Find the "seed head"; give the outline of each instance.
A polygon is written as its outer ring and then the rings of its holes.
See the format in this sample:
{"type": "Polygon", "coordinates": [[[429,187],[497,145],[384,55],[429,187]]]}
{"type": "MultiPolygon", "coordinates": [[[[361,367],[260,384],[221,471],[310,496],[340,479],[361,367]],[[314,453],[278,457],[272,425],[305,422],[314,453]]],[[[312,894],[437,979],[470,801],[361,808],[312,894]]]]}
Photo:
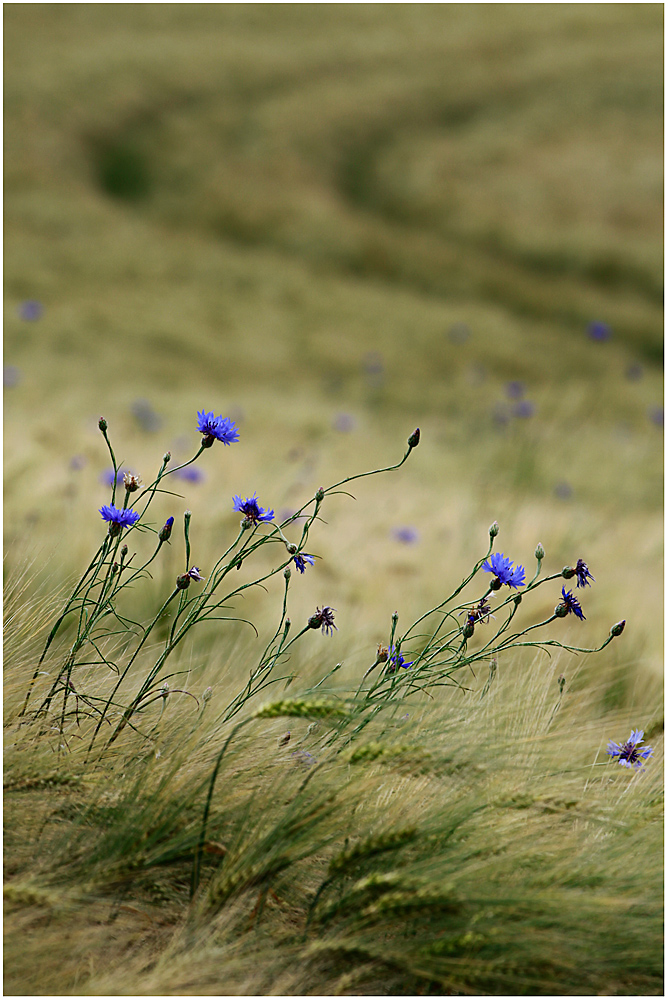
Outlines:
{"type": "Polygon", "coordinates": [[[125,488],[128,492],[134,492],[138,490],[142,481],[141,476],[128,472],[123,477],[123,481],[125,488]]]}

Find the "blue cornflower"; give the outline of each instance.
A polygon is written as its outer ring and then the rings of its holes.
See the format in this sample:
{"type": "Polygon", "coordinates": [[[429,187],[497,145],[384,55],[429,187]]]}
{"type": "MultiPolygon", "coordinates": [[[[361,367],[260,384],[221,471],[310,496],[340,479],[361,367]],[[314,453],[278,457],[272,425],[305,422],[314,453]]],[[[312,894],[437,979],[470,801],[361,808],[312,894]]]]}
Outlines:
{"type": "Polygon", "coordinates": [[[99,477],[102,484],[109,487],[113,486],[115,481],[117,485],[121,484],[125,475],[128,470],[124,468],[119,468],[115,475],[113,468],[104,471],[99,477]]]}
{"type": "Polygon", "coordinates": [[[117,534],[124,528],[133,526],[139,519],[139,513],[128,508],[123,509],[119,509],[112,505],[104,505],[98,510],[104,520],[110,523],[110,533],[117,534]]]}
{"type": "Polygon", "coordinates": [[[274,511],[270,509],[265,510],[257,503],[257,493],[252,496],[244,500],[236,494],[233,500],[233,509],[244,514],[246,522],[253,524],[266,521],[271,521],[274,516],[274,511]]]}
{"type": "Polygon", "coordinates": [[[38,300],[28,300],[23,302],[19,308],[19,314],[21,318],[26,321],[33,322],[39,320],[43,313],[43,306],[38,300]]]}
{"type": "MultiPolygon", "coordinates": [[[[483,569],[488,572],[493,573],[500,585],[506,585],[516,589],[525,584],[525,571],[524,567],[519,565],[514,569],[512,560],[501,553],[493,553],[490,560],[486,560],[483,564],[483,569]]],[[[498,589],[497,586],[492,589],[498,589]]]]}
{"type": "Polygon", "coordinates": [[[578,559],[575,569],[575,571],[577,578],[577,588],[583,588],[590,585],[588,581],[590,579],[595,582],[595,579],[589,571],[588,565],[581,559],[578,559]]]}
{"type": "Polygon", "coordinates": [[[589,337],[594,340],[599,341],[605,341],[611,338],[611,328],[606,324],[599,321],[594,321],[589,324],[588,329],[589,337]]]}
{"type": "Polygon", "coordinates": [[[586,620],[579,602],[577,598],[573,595],[572,591],[565,592],[565,586],[562,586],[562,593],[563,603],[554,610],[558,617],[566,617],[567,614],[572,613],[581,620],[586,620]]]}
{"type": "Polygon", "coordinates": [[[219,417],[215,417],[213,412],[198,411],[198,417],[197,430],[204,435],[203,443],[207,448],[212,445],[214,440],[218,440],[227,445],[239,441],[239,433],[233,421],[228,418],[219,417]]]}
{"type": "Polygon", "coordinates": [[[315,561],[313,556],[305,553],[299,553],[294,556],[294,562],[298,571],[303,574],[305,572],[306,564],[313,566],[315,561]]]}
{"type": "Polygon", "coordinates": [[[308,627],[314,629],[321,628],[322,633],[328,635],[333,634],[333,630],[339,630],[334,623],[334,609],[328,606],[322,608],[317,608],[314,614],[310,616],[307,623],[308,627]]]}
{"type": "Polygon", "coordinates": [[[389,646],[386,672],[392,674],[399,668],[407,669],[411,667],[414,661],[407,662],[401,652],[396,650],[394,646],[389,646]]]}
{"type": "Polygon", "coordinates": [[[419,534],[415,528],[408,526],[393,529],[393,537],[398,541],[404,544],[409,545],[417,543],[419,539],[419,534]]]}
{"type": "Polygon", "coordinates": [[[506,384],[505,391],[509,399],[521,399],[524,395],[525,391],[525,387],[524,383],[518,380],[512,380],[506,384]]]}
{"type": "Polygon", "coordinates": [[[199,469],[193,466],[189,466],[179,470],[175,474],[176,478],[195,484],[202,482],[205,477],[204,473],[199,469]]]}
{"type": "Polygon", "coordinates": [[[643,769],[643,765],[642,761],[650,757],[653,753],[652,747],[645,747],[640,750],[640,745],[643,743],[644,731],[640,730],[632,731],[628,740],[622,745],[618,744],[613,741],[609,741],[607,750],[607,754],[613,757],[617,757],[621,765],[629,768],[633,767],[637,770],[643,769]]]}
{"type": "Polygon", "coordinates": [[[532,417],[535,412],[535,406],[530,400],[521,400],[516,403],[512,409],[513,416],[524,419],[532,417]]]}

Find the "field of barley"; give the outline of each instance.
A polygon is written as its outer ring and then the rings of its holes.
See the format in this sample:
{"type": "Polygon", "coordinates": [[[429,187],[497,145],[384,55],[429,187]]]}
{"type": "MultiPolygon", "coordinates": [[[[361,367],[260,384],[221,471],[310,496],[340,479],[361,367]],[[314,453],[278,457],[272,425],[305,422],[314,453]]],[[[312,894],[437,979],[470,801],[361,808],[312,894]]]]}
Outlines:
{"type": "Polygon", "coordinates": [[[97,4],[5,4],[4,530],[5,534],[5,995],[663,995],[663,6],[655,4],[97,4]],[[131,513],[122,473],[142,476],[138,524],[102,520],[103,504],[131,513]],[[195,620],[221,578],[218,614],[195,620]],[[610,739],[626,750],[629,768],[607,752],[610,739]],[[500,552],[526,573],[512,578],[500,552]]]}

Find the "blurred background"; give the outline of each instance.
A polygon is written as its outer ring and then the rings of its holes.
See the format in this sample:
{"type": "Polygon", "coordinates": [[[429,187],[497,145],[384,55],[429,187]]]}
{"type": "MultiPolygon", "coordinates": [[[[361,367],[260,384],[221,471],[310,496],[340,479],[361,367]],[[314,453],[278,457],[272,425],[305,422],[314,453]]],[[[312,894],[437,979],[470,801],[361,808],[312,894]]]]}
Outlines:
{"type": "MultiPolygon", "coordinates": [[[[337,607],[339,630],[329,648],[333,657],[382,639],[394,608],[405,622],[450,591],[486,547],[488,524],[500,521],[499,550],[531,568],[536,542],[544,544],[548,572],[584,557],[597,580],[582,598],[588,622],[559,623],[559,636],[596,646],[614,621],[627,618],[627,633],[608,653],[619,658],[620,700],[662,668],[663,8],[661,4],[11,4],[5,8],[5,564],[13,574],[31,568],[43,586],[60,587],[98,544],[109,463],[96,421],[104,413],[118,460],[150,482],[166,449],[183,461],[197,449],[196,409],[213,410],[238,422],[240,443],[212,448],[155,508],[155,521],[193,509],[194,561],[205,571],[237,526],[231,496],[253,494],[280,514],[299,508],[319,485],[400,459],[409,433],[419,424],[423,441],[401,472],[355,484],[355,497],[331,498],[308,549],[323,558],[293,588],[293,619],[324,603],[337,607]]],[[[165,587],[182,556],[175,545],[163,567],[165,587]]],[[[549,615],[560,591],[540,597],[549,615]]]]}

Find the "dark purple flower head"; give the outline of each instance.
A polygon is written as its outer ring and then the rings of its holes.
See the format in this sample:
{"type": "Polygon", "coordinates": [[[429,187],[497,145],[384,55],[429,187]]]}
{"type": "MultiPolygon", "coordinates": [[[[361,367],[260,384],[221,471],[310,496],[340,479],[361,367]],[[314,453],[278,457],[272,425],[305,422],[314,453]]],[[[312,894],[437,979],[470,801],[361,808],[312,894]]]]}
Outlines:
{"type": "Polygon", "coordinates": [[[20,318],[26,321],[33,322],[39,320],[43,313],[43,306],[38,300],[27,300],[20,305],[19,310],[20,318]]]}
{"type": "Polygon", "coordinates": [[[518,380],[512,380],[506,384],[505,391],[506,389],[506,395],[511,399],[521,399],[524,395],[525,391],[525,387],[524,383],[518,380]]]}
{"type": "Polygon", "coordinates": [[[577,588],[583,588],[590,585],[588,581],[590,579],[595,582],[595,579],[589,571],[588,565],[580,558],[577,562],[575,570],[575,573],[577,577],[577,588]]]}
{"type": "Polygon", "coordinates": [[[525,584],[525,572],[524,567],[519,565],[514,569],[512,560],[501,553],[493,553],[490,560],[486,560],[483,564],[483,569],[488,572],[492,573],[499,581],[500,585],[506,585],[516,589],[525,584]]]}
{"type": "Polygon", "coordinates": [[[265,510],[257,503],[257,493],[251,497],[244,499],[237,495],[233,499],[233,510],[243,513],[246,521],[251,524],[255,524],[261,522],[271,521],[274,516],[274,511],[270,509],[265,510]]]}
{"type": "Polygon", "coordinates": [[[331,635],[334,630],[338,630],[334,622],[334,609],[328,606],[321,608],[316,608],[315,612],[308,620],[308,627],[314,629],[320,628],[323,634],[331,635]]]}
{"type": "Polygon", "coordinates": [[[199,567],[193,566],[188,572],[188,577],[192,580],[199,582],[203,581],[205,578],[200,572],[199,567]]]}
{"type": "Polygon", "coordinates": [[[581,620],[586,620],[579,602],[577,598],[573,595],[572,591],[565,592],[565,586],[562,586],[562,604],[558,605],[555,611],[558,617],[566,617],[567,614],[573,614],[581,620]]]}
{"type": "Polygon", "coordinates": [[[419,540],[419,534],[415,528],[407,526],[393,529],[392,533],[395,540],[407,545],[411,545],[417,543],[419,540]]]}
{"type": "Polygon", "coordinates": [[[140,514],[128,508],[123,509],[119,509],[112,505],[104,505],[99,509],[102,519],[110,523],[110,532],[117,535],[123,528],[127,528],[132,526],[139,520],[140,514]]]}
{"type": "Polygon", "coordinates": [[[613,757],[617,757],[620,764],[628,768],[643,769],[643,761],[650,757],[653,753],[652,747],[643,747],[641,750],[641,745],[644,741],[644,730],[632,731],[628,740],[622,745],[618,744],[613,741],[609,741],[607,750],[607,754],[613,757]]]}
{"type": "Polygon", "coordinates": [[[215,440],[221,441],[224,444],[228,445],[239,441],[239,432],[232,420],[221,416],[215,417],[213,412],[198,411],[198,419],[197,428],[209,445],[215,440]]]}
{"type": "Polygon", "coordinates": [[[294,562],[298,571],[303,574],[307,564],[313,566],[315,561],[313,556],[305,553],[299,553],[294,556],[294,562]]]}
{"type": "Polygon", "coordinates": [[[600,341],[606,341],[610,339],[611,335],[611,328],[606,324],[599,321],[589,323],[588,330],[589,337],[593,340],[600,341]]]}
{"type": "Polygon", "coordinates": [[[467,621],[470,625],[474,625],[479,622],[486,624],[492,616],[491,611],[491,607],[487,602],[485,598],[482,598],[479,603],[467,611],[467,621]]]}

